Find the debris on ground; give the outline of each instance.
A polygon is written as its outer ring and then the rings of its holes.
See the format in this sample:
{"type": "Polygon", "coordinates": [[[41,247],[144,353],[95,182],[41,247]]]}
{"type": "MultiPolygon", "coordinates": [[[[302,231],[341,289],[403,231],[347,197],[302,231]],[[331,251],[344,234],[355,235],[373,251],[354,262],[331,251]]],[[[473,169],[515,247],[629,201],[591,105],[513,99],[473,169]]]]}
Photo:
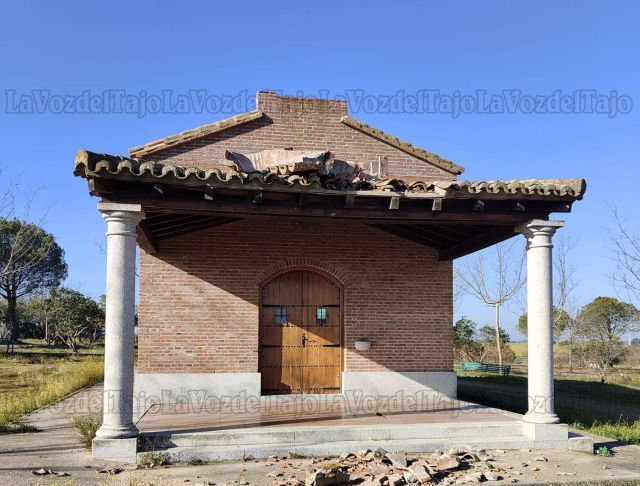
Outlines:
{"type": "Polygon", "coordinates": [[[33,470],[32,472],[34,475],[39,476],[48,476],[61,477],[65,477],[69,476],[69,474],[65,472],[60,472],[49,469],[39,468],[41,469],[33,470]]]}
{"type": "MultiPolygon", "coordinates": [[[[451,449],[446,452],[438,451],[432,453],[412,454],[402,451],[388,452],[381,448],[345,453],[334,459],[324,457],[314,458],[304,472],[305,486],[328,486],[344,484],[357,484],[361,486],[383,486],[428,485],[432,484],[455,485],[502,481],[517,483],[522,472],[514,469],[512,465],[501,464],[485,450],[464,447],[451,449]]],[[[266,475],[272,478],[271,486],[296,486],[304,484],[295,477],[299,465],[288,463],[291,475],[287,479],[281,470],[274,470],[266,475]]],[[[529,463],[522,463],[522,467],[539,472],[539,466],[529,468],[529,463]]],[[[270,464],[277,467],[280,458],[272,457],[270,464]]],[[[549,462],[546,458],[539,456],[532,461],[549,462]]],[[[571,475],[561,471],[560,475],[571,475]]]]}
{"type": "Polygon", "coordinates": [[[119,474],[124,470],[118,467],[113,467],[115,468],[105,468],[98,470],[98,473],[111,475],[115,475],[119,474]]]}

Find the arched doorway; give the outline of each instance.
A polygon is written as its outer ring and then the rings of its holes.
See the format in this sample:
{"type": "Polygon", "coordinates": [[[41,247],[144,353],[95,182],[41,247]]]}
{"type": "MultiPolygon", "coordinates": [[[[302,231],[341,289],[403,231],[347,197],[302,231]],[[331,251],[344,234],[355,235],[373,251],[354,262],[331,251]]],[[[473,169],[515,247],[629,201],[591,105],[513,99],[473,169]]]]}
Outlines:
{"type": "Polygon", "coordinates": [[[330,277],[309,268],[294,268],[278,272],[264,283],[261,289],[260,342],[259,366],[262,394],[283,394],[340,393],[342,350],[342,289],[339,283],[330,277]]]}

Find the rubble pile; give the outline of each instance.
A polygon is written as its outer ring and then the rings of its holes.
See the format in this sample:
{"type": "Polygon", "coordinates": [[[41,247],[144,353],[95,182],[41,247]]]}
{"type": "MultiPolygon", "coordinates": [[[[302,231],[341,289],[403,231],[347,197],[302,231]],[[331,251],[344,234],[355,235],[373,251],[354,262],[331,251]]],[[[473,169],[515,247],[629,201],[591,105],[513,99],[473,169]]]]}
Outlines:
{"type": "MultiPolygon", "coordinates": [[[[352,453],[346,453],[337,458],[314,457],[312,464],[303,471],[296,471],[296,466],[286,458],[273,456],[267,463],[267,467],[278,466],[278,470],[266,474],[272,478],[271,486],[328,486],[346,484],[366,486],[392,486],[433,484],[452,485],[499,481],[517,483],[522,472],[514,470],[512,466],[499,464],[494,457],[483,450],[474,450],[469,447],[459,449],[451,449],[446,452],[438,451],[426,454],[410,454],[403,452],[388,452],[380,448],[352,453]],[[305,482],[297,478],[302,477],[298,472],[304,472],[305,482]]],[[[523,467],[530,466],[523,463],[523,467]]]]}

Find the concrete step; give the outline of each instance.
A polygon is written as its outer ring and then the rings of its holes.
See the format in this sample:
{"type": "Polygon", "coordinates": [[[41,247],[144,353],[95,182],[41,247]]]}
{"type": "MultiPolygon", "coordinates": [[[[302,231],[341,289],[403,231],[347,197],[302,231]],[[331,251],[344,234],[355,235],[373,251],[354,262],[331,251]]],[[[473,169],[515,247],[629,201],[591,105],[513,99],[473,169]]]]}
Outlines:
{"type": "MultiPolygon", "coordinates": [[[[469,446],[475,449],[532,449],[539,448],[536,442],[521,435],[516,435],[497,438],[488,436],[471,436],[464,438],[420,439],[349,441],[328,442],[316,444],[308,443],[280,443],[245,445],[192,446],[170,447],[155,451],[167,454],[167,460],[172,463],[183,463],[196,460],[206,462],[234,460],[240,460],[251,457],[256,458],[264,458],[275,455],[286,456],[292,453],[303,456],[337,456],[346,452],[354,452],[365,449],[381,447],[390,452],[396,451],[417,452],[432,452],[436,450],[446,450],[452,447],[460,447],[469,446]]],[[[547,447],[566,447],[566,441],[557,443],[544,445],[547,447]]]]}
{"type": "Polygon", "coordinates": [[[324,427],[320,426],[283,426],[259,427],[187,433],[175,433],[167,432],[143,434],[144,442],[153,449],[163,449],[173,447],[209,447],[252,446],[276,444],[307,445],[341,442],[392,441],[403,440],[416,441],[465,440],[469,437],[482,437],[496,439],[523,435],[522,424],[516,421],[497,421],[495,422],[470,422],[415,424],[348,425],[324,427]]]}

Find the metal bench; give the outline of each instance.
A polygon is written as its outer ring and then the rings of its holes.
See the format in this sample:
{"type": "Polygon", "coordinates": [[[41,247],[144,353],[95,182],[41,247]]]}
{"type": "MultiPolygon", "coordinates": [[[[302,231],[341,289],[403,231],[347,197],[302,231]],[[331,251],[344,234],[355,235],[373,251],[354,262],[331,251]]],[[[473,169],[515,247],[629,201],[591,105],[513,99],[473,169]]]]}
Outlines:
{"type": "Polygon", "coordinates": [[[10,338],[0,338],[0,346],[6,346],[6,351],[8,354],[10,347],[12,353],[14,350],[14,343],[12,339],[10,338]]]}
{"type": "Polygon", "coordinates": [[[510,366],[502,366],[495,364],[488,364],[477,362],[464,362],[459,365],[459,372],[471,371],[475,371],[482,372],[499,374],[503,376],[508,376],[510,372],[510,366]]]}

